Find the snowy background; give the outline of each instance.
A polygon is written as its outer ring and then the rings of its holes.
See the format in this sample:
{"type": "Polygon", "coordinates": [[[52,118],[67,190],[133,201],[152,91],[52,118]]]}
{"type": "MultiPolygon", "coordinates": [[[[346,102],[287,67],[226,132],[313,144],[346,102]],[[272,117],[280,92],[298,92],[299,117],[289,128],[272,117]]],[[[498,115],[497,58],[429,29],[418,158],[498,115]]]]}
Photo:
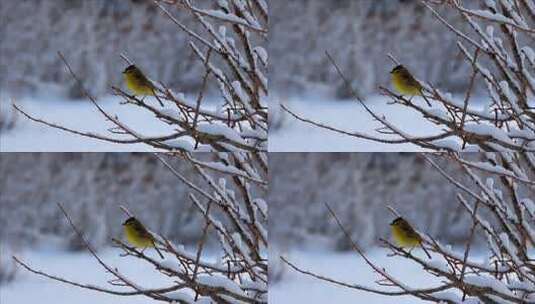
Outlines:
{"type": "MultiPolygon", "coordinates": [[[[1,153],[0,158],[3,178],[0,187],[2,195],[0,199],[2,211],[0,217],[3,223],[8,223],[7,228],[0,231],[0,237],[12,243],[14,247],[26,247],[49,237],[53,240],[61,238],[63,247],[75,250],[80,248],[80,243],[55,203],[61,202],[73,214],[73,218],[86,233],[94,246],[99,247],[110,245],[110,237],[119,235],[125,214],[117,207],[124,205],[154,230],[183,243],[195,243],[201,233],[198,229],[203,220],[187,198],[189,189],[181,182],[151,154],[125,153],[1,153]]],[[[193,174],[193,168],[181,161],[171,158],[170,162],[176,169],[194,182],[200,179],[193,174]]],[[[197,157],[204,159],[210,159],[212,155],[200,153],[197,157]]]]}
{"type": "MultiPolygon", "coordinates": [[[[8,87],[12,93],[38,92],[46,95],[52,89],[59,87],[71,97],[81,97],[80,92],[71,76],[67,72],[56,52],[61,51],[68,60],[72,68],[89,88],[91,93],[98,95],[109,93],[109,86],[119,84],[126,64],[118,55],[124,53],[154,79],[165,83],[178,91],[191,91],[199,88],[201,84],[199,77],[203,70],[203,66],[192,54],[184,34],[151,2],[135,0],[104,0],[82,1],[58,0],[52,1],[3,1],[0,11],[2,36],[7,43],[0,44],[0,60],[11,73],[2,73],[0,84],[3,88],[8,87]]],[[[178,10],[171,11],[186,25],[196,29],[198,27],[187,14],[180,14],[178,10]]],[[[198,5],[210,5],[212,1],[199,1],[198,5]]]]}
{"type": "MultiPolygon", "coordinates": [[[[419,154],[401,153],[272,153],[269,158],[270,176],[270,191],[268,199],[270,206],[270,237],[275,243],[290,247],[297,243],[304,244],[321,242],[330,249],[345,250],[350,248],[344,236],[328,215],[324,203],[329,203],[348,227],[361,246],[376,246],[378,237],[386,237],[389,233],[389,224],[393,218],[385,205],[391,205],[421,229],[442,240],[454,243],[465,242],[467,218],[464,210],[455,200],[456,190],[433,168],[419,154]]],[[[463,180],[455,171],[456,167],[437,159],[453,175],[463,180]]]]}
{"type": "MultiPolygon", "coordinates": [[[[82,94],[58,55],[58,51],[63,53],[74,71],[91,94],[111,113],[125,119],[130,126],[142,133],[159,135],[168,134],[168,126],[152,122],[154,118],[130,106],[118,106],[119,99],[112,97],[111,85],[124,88],[121,73],[127,65],[119,56],[123,53],[153,79],[162,82],[176,92],[197,93],[201,86],[204,66],[193,54],[185,34],[150,1],[128,0],[102,0],[82,1],[60,0],[48,1],[9,0],[1,2],[0,11],[0,68],[0,151],[145,151],[149,148],[142,145],[119,145],[70,135],[30,121],[20,115],[12,115],[11,103],[19,104],[25,111],[39,118],[80,130],[105,134],[110,126],[82,94]]],[[[193,30],[204,32],[191,16],[179,9],[169,8],[171,13],[181,22],[193,30]]],[[[208,84],[208,94],[215,107],[222,101],[213,84],[208,84]]],[[[211,1],[204,0],[195,2],[196,7],[211,8],[215,4],[211,1]]]]}
{"type": "MultiPolygon", "coordinates": [[[[273,106],[270,110],[270,115],[274,116],[273,120],[278,124],[278,128],[271,125],[269,141],[269,151],[286,152],[410,152],[419,151],[423,149],[410,143],[396,144],[390,144],[380,143],[340,134],[298,121],[280,109],[273,106]]],[[[284,103],[293,112],[306,118],[349,132],[356,132],[377,135],[376,130],[382,125],[372,117],[361,104],[353,100],[347,99],[340,100],[328,95],[320,94],[316,96],[304,97],[293,97],[286,99],[284,103]]],[[[399,105],[391,105],[386,98],[378,95],[368,96],[366,102],[367,106],[379,115],[383,115],[390,121],[397,125],[403,126],[403,130],[408,133],[423,136],[437,134],[440,130],[437,126],[426,120],[421,114],[399,105]]],[[[396,137],[382,134],[380,138],[391,139],[396,139],[396,137]]],[[[417,98],[421,102],[425,102],[422,98],[417,98]]]]}
{"type": "MultiPolygon", "coordinates": [[[[0,181],[0,221],[3,227],[0,232],[0,303],[31,303],[38,300],[44,303],[148,303],[146,298],[121,299],[86,291],[45,280],[20,269],[16,270],[14,282],[2,282],[2,277],[10,273],[13,268],[11,256],[16,255],[36,268],[73,279],[105,286],[109,276],[96,266],[96,262],[85,250],[55,203],[62,203],[93,246],[97,248],[104,259],[138,280],[147,282],[146,286],[161,285],[161,276],[149,266],[118,256],[120,251],[110,246],[112,237],[122,238],[122,223],[127,217],[118,207],[123,204],[149,228],[189,248],[194,248],[201,236],[203,218],[186,197],[190,191],[151,154],[119,153],[1,153],[0,166],[3,172],[0,181]]],[[[169,159],[170,163],[180,172],[193,181],[198,181],[190,167],[181,161],[169,159]]],[[[210,234],[207,249],[208,258],[218,255],[214,240],[210,234]]],[[[211,159],[210,155],[199,155],[200,159],[211,159]]],[[[156,254],[149,250],[148,254],[156,254]]]]}
{"type": "MultiPolygon", "coordinates": [[[[288,2],[283,0],[270,1],[270,9],[272,13],[269,50],[272,65],[271,88],[279,92],[291,92],[299,94],[320,88],[328,88],[334,96],[349,97],[348,92],[344,89],[342,81],[324,54],[329,51],[362,96],[375,93],[378,84],[387,84],[392,63],[386,56],[389,52],[420,77],[429,81],[442,88],[463,89],[468,78],[465,73],[471,69],[455,59],[461,59],[452,33],[444,30],[444,26],[435,20],[430,12],[415,0],[310,1],[302,0],[288,2]]],[[[460,18],[442,9],[438,11],[461,30],[467,29],[460,18]]]]}
{"type": "MultiPolygon", "coordinates": [[[[392,64],[385,55],[390,52],[406,65],[417,76],[446,91],[459,92],[466,87],[468,66],[461,61],[453,35],[447,31],[415,0],[315,1],[298,0],[294,1],[272,0],[270,4],[270,35],[267,47],[270,63],[269,79],[271,100],[270,115],[271,124],[269,150],[274,151],[411,151],[418,149],[411,145],[388,146],[339,135],[307,126],[281,113],[278,104],[283,103],[304,116],[348,130],[373,131],[377,124],[363,111],[362,106],[348,100],[348,92],[324,53],[329,50],[354,86],[372,108],[401,124],[405,130],[428,134],[436,130],[416,115],[394,106],[388,106],[386,99],[378,95],[378,85],[387,85],[392,64]]],[[[0,115],[0,151],[143,151],[148,148],[141,145],[117,145],[68,135],[37,124],[19,116],[11,127],[3,126],[13,121],[9,105],[14,101],[36,116],[69,126],[103,133],[109,126],[83,97],[57,55],[58,50],[63,53],[91,93],[99,97],[99,101],[114,113],[133,121],[132,127],[144,127],[148,134],[164,134],[165,126],[150,123],[151,119],[117,105],[118,100],[108,96],[112,85],[121,86],[121,71],[126,67],[119,55],[124,52],[152,78],[163,82],[175,91],[194,92],[200,88],[203,66],[192,54],[184,34],[149,2],[132,0],[56,1],[24,1],[4,1],[0,9],[0,33],[9,43],[0,43],[0,69],[11,71],[0,75],[0,115]]],[[[182,23],[195,29],[198,25],[185,14],[175,11],[182,23]]],[[[464,26],[456,16],[440,11],[454,25],[464,31],[464,26]]],[[[212,1],[202,0],[197,5],[210,6],[212,1]]]]}
{"type": "MultiPolygon", "coordinates": [[[[280,304],[309,303],[335,303],[340,304],[359,303],[382,304],[417,303],[427,303],[411,297],[387,297],[331,285],[292,271],[287,271],[284,276],[284,280],[279,283],[270,285],[269,296],[269,303],[280,304]]],[[[332,277],[344,282],[352,284],[372,285],[379,277],[370,270],[363,260],[352,253],[337,253],[314,250],[305,251],[297,250],[286,254],[285,256],[305,269],[314,271],[320,274],[332,277]]],[[[423,276],[414,274],[421,270],[421,268],[400,258],[390,258],[386,257],[387,252],[383,250],[373,250],[369,256],[380,265],[385,267],[390,273],[416,287],[436,281],[434,277],[429,275],[423,276]]],[[[273,259],[278,258],[273,255],[273,259]]]]}
{"type": "MultiPolygon", "coordinates": [[[[390,52],[418,78],[427,81],[443,91],[458,93],[466,89],[469,77],[470,66],[465,63],[459,53],[454,35],[432,16],[431,12],[425,8],[417,1],[406,0],[318,1],[292,1],[270,0],[272,15],[271,42],[269,48],[272,67],[270,78],[272,97],[275,101],[270,109],[270,151],[422,151],[418,147],[411,145],[386,145],[341,135],[314,127],[298,121],[278,109],[278,104],[285,104],[293,111],[307,118],[349,131],[358,131],[378,135],[374,130],[379,125],[364,110],[361,104],[349,101],[349,92],[325,54],[328,50],[353,86],[369,106],[379,114],[384,114],[404,131],[422,135],[437,134],[435,127],[426,123],[422,117],[398,106],[387,105],[388,99],[380,95],[379,86],[389,87],[390,70],[395,66],[386,56],[390,52]]],[[[459,30],[469,30],[459,17],[441,9],[437,10],[459,30]]],[[[465,5],[475,5],[471,2],[465,5]]]]}
{"type": "MultiPolygon", "coordinates": [[[[46,279],[24,271],[20,270],[17,276],[17,280],[7,285],[0,285],[0,303],[48,303],[67,304],[71,303],[88,304],[100,303],[105,304],[133,304],[154,303],[142,296],[119,297],[112,295],[103,294],[70,286],[46,279]]],[[[85,252],[68,253],[48,248],[39,248],[39,250],[17,252],[17,256],[38,269],[58,275],[63,275],[69,279],[80,282],[90,282],[98,286],[109,286],[108,282],[112,277],[99,268],[93,256],[85,252]]],[[[100,257],[109,264],[116,267],[128,277],[143,282],[143,287],[159,287],[172,284],[172,281],[165,279],[151,266],[147,264],[140,264],[136,259],[119,257],[120,251],[113,249],[105,249],[100,252],[100,257]]],[[[157,258],[157,254],[147,251],[148,255],[157,258]]]]}
{"type": "MultiPolygon", "coordinates": [[[[69,133],[28,120],[19,113],[12,112],[8,105],[0,106],[9,118],[5,124],[15,121],[12,128],[0,129],[0,151],[5,152],[122,152],[133,151],[137,152],[156,151],[153,147],[143,144],[121,144],[89,138],[69,133]]],[[[17,104],[25,111],[40,119],[76,130],[111,136],[116,139],[131,139],[124,135],[118,134],[111,135],[108,130],[115,126],[110,122],[87,100],[77,99],[66,99],[62,97],[47,96],[47,97],[26,96],[17,100],[17,104]]],[[[99,103],[109,113],[115,115],[131,128],[137,130],[145,136],[162,136],[173,132],[173,128],[156,119],[154,114],[137,107],[119,104],[123,100],[115,96],[107,95],[100,98],[99,103]]],[[[216,101],[212,98],[208,98],[205,105],[207,109],[216,108],[216,101]]],[[[146,102],[157,104],[157,100],[151,97],[145,97],[146,102]]]]}
{"type": "MultiPolygon", "coordinates": [[[[395,218],[385,207],[390,204],[419,229],[429,234],[442,242],[458,246],[466,241],[470,228],[470,221],[466,213],[455,200],[455,189],[417,154],[395,153],[272,153],[269,158],[270,174],[270,192],[268,198],[270,205],[270,273],[271,277],[270,296],[274,303],[324,303],[328,301],[341,304],[354,303],[356,299],[368,300],[372,303],[417,303],[413,298],[404,302],[399,299],[378,296],[344,289],[306,277],[282,266],[278,259],[278,255],[284,255],[292,262],[305,269],[346,282],[373,285],[378,276],[355,253],[350,251],[350,245],[323,204],[329,203],[354,239],[373,259],[413,286],[418,286],[422,282],[428,282],[429,278],[422,275],[421,269],[398,258],[387,258],[385,250],[378,247],[378,238],[389,239],[390,231],[389,223],[395,218]]],[[[439,159],[435,159],[453,175],[468,185],[468,181],[462,179],[452,166],[439,159]]],[[[416,250],[419,255],[425,254],[416,250]]]]}

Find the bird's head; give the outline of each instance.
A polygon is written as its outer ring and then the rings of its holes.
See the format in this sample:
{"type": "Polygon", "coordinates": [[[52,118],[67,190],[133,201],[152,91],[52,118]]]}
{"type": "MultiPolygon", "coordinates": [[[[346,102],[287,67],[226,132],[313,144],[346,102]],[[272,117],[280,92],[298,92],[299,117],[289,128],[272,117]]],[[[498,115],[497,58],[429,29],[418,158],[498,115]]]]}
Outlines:
{"type": "Polygon", "coordinates": [[[403,221],[402,217],[399,217],[395,219],[390,223],[391,226],[396,225],[397,225],[403,221]]]}
{"type": "Polygon", "coordinates": [[[398,72],[404,69],[405,69],[403,65],[399,65],[395,67],[394,67],[390,73],[392,74],[393,73],[398,72]]]}
{"type": "Polygon", "coordinates": [[[126,68],[125,69],[123,72],[123,74],[131,72],[135,70],[136,70],[136,66],[132,64],[133,65],[131,65],[126,68]]]}
{"type": "Polygon", "coordinates": [[[123,226],[132,224],[133,223],[136,221],[135,217],[131,217],[129,218],[122,224],[123,226]]]}

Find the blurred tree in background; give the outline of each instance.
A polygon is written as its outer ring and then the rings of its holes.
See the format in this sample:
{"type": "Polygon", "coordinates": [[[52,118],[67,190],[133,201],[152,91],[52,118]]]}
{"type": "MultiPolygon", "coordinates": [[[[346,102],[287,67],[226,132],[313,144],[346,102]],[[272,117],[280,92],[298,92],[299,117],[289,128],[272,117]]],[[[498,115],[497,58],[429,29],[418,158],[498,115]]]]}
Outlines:
{"type": "MultiPolygon", "coordinates": [[[[4,70],[9,69],[10,73],[0,73],[0,88],[9,88],[11,92],[19,92],[23,93],[67,89],[70,97],[82,97],[76,85],[56,54],[61,50],[70,60],[73,68],[93,94],[99,95],[110,92],[109,86],[118,84],[121,80],[122,72],[126,66],[119,56],[123,52],[153,78],[164,82],[170,87],[186,92],[198,89],[202,85],[198,76],[204,71],[203,65],[192,53],[185,34],[177,32],[176,26],[160,13],[151,1],[117,0],[102,0],[80,1],[66,0],[48,1],[23,0],[19,1],[3,1],[0,7],[0,33],[3,38],[0,44],[0,61],[4,70]]],[[[184,17],[182,21],[188,26],[195,27],[193,20],[184,17]]],[[[201,5],[211,5],[212,1],[197,1],[201,5]]]]}
{"type": "Polygon", "coordinates": [[[270,236],[275,244],[292,247],[297,244],[316,245],[324,241],[324,245],[341,250],[350,250],[350,244],[334,222],[329,220],[324,203],[329,203],[337,212],[361,246],[365,247],[377,245],[377,239],[389,234],[389,223],[394,219],[385,206],[392,205],[420,228],[450,243],[463,243],[466,239],[466,225],[470,224],[467,216],[461,207],[452,202],[455,196],[455,188],[448,184],[439,173],[416,154],[392,153],[271,153],[269,160],[270,176],[269,180],[270,188],[268,199],[270,206],[270,236]]]}
{"type": "MultiPolygon", "coordinates": [[[[199,240],[201,233],[202,218],[187,197],[187,186],[176,183],[176,178],[152,154],[105,153],[2,153],[0,157],[0,165],[3,177],[0,181],[0,221],[4,228],[0,230],[0,240],[6,241],[16,247],[24,247],[42,242],[50,242],[75,250],[82,249],[82,245],[65,220],[56,203],[63,203],[71,212],[94,246],[99,247],[110,244],[110,237],[120,237],[122,224],[125,218],[118,205],[124,205],[156,231],[185,244],[191,244],[199,240]]],[[[193,180],[198,180],[190,166],[179,161],[174,164],[184,175],[193,180]]],[[[199,157],[209,159],[210,155],[201,153],[199,157]]]]}
{"type": "MultiPolygon", "coordinates": [[[[68,0],[46,1],[23,0],[2,2],[0,9],[0,33],[4,42],[0,44],[0,61],[11,73],[0,73],[0,87],[8,87],[11,91],[48,90],[58,85],[69,84],[71,97],[80,97],[75,85],[55,53],[61,51],[69,58],[74,69],[95,94],[102,94],[109,91],[109,85],[118,83],[124,66],[118,55],[124,51],[153,78],[181,91],[195,91],[202,85],[198,76],[203,70],[203,66],[193,55],[186,42],[186,35],[176,31],[176,26],[160,14],[151,1],[115,0],[74,1],[68,0]]],[[[345,97],[342,83],[323,53],[328,50],[335,56],[350,78],[354,80],[362,94],[373,93],[377,85],[386,83],[391,67],[385,56],[390,51],[416,73],[442,87],[458,90],[464,89],[467,67],[453,61],[459,56],[455,43],[455,36],[441,29],[441,25],[415,1],[389,0],[286,1],[272,0],[270,4],[271,10],[269,53],[272,59],[270,81],[275,91],[298,92],[315,87],[335,88],[340,97],[345,97]]],[[[186,26],[195,28],[195,21],[185,18],[181,20],[186,26]]],[[[196,5],[211,7],[212,1],[196,1],[196,5]]]]}
{"type": "MultiPolygon", "coordinates": [[[[301,0],[291,1],[271,0],[272,24],[269,50],[272,60],[271,87],[280,92],[302,93],[313,87],[328,87],[335,90],[338,97],[349,97],[342,81],[338,76],[325,55],[325,51],[329,51],[337,60],[349,79],[353,81],[353,85],[362,95],[377,93],[376,86],[386,84],[393,66],[386,56],[390,52],[418,75],[427,78],[437,86],[455,91],[463,90],[466,85],[466,75],[469,71],[469,67],[463,66],[455,42],[455,36],[442,28],[429,11],[424,9],[418,1],[386,0],[365,0],[311,1],[301,0]]],[[[459,17],[448,19],[461,29],[466,29],[459,17]]]]}

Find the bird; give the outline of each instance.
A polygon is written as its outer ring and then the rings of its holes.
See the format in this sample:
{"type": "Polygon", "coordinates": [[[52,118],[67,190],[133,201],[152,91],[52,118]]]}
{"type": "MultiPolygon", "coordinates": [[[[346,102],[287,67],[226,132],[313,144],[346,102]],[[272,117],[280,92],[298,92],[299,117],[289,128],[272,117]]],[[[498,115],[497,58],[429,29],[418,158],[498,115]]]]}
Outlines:
{"type": "Polygon", "coordinates": [[[403,65],[398,65],[390,71],[391,77],[391,81],[393,86],[397,92],[403,95],[414,96],[422,96],[430,107],[432,105],[423,94],[423,88],[422,86],[403,65]]]}
{"type": "Polygon", "coordinates": [[[397,217],[390,225],[393,238],[399,247],[404,248],[409,248],[411,249],[419,246],[423,249],[427,256],[431,259],[430,255],[427,251],[422,245],[422,240],[421,236],[417,233],[407,221],[401,217],[397,217]]]}
{"type": "Polygon", "coordinates": [[[152,234],[145,228],[141,222],[134,217],[130,217],[122,224],[124,227],[124,233],[128,241],[132,246],[144,249],[147,248],[154,248],[163,260],[165,258],[157,247],[155,240],[152,234]]]}
{"type": "Polygon", "coordinates": [[[141,70],[132,64],[123,71],[124,79],[126,85],[130,91],[137,95],[144,96],[155,96],[162,107],[163,107],[163,104],[157,96],[156,93],[157,88],[151,80],[145,76],[141,70]]]}

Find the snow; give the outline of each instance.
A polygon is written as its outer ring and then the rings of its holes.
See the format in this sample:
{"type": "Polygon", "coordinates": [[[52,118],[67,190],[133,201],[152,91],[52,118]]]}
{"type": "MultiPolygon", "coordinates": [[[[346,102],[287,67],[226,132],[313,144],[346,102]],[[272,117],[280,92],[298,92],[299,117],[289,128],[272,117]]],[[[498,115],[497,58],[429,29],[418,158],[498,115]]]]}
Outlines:
{"type": "Polygon", "coordinates": [[[449,149],[455,151],[462,149],[462,145],[458,141],[451,139],[440,139],[432,142],[433,144],[437,146],[445,149],[449,149]]]}
{"type": "MultiPolygon", "coordinates": [[[[269,151],[280,152],[421,152],[426,150],[409,143],[397,144],[381,143],[348,135],[341,134],[299,121],[281,109],[279,105],[274,102],[270,110],[271,120],[281,127],[271,128],[269,136],[269,151]]],[[[360,103],[350,100],[336,100],[319,94],[312,97],[293,97],[286,100],[282,99],[283,104],[291,111],[302,118],[351,133],[358,133],[383,139],[401,139],[389,134],[381,134],[376,131],[384,127],[368,113],[360,103]]],[[[385,97],[377,95],[372,95],[365,99],[366,105],[380,117],[384,117],[396,128],[405,134],[415,137],[435,135],[444,133],[442,129],[419,113],[409,108],[396,104],[387,104],[391,101],[385,97]]],[[[516,145],[510,136],[530,137],[528,132],[513,131],[509,134],[504,130],[489,124],[481,124],[467,123],[464,128],[470,132],[494,138],[498,141],[511,145],[516,145]]],[[[489,114],[487,103],[488,99],[482,96],[476,96],[471,99],[469,112],[493,119],[494,114],[489,114]]],[[[462,149],[462,143],[457,137],[448,137],[434,141],[434,143],[447,149],[458,150],[462,149]]],[[[436,106],[425,110],[429,115],[448,120],[451,120],[444,110],[436,106]]],[[[463,102],[455,96],[442,93],[442,97],[450,103],[460,107],[464,106],[463,102]]],[[[479,151],[478,147],[464,146],[466,151],[479,151]]],[[[424,104],[423,99],[415,97],[412,101],[418,104],[424,104]]]]}
{"type": "Polygon", "coordinates": [[[514,295],[507,287],[503,282],[499,281],[492,277],[485,275],[467,275],[465,278],[465,282],[483,288],[490,288],[494,290],[499,293],[509,296],[514,297],[514,295]]]}
{"type": "Polygon", "coordinates": [[[235,92],[235,93],[243,103],[248,104],[248,102],[246,102],[250,99],[248,97],[243,90],[240,82],[238,81],[233,81],[232,84],[231,84],[235,92]]]}
{"type": "MultiPolygon", "coordinates": [[[[296,272],[287,268],[282,280],[270,285],[269,294],[269,303],[284,304],[305,303],[309,304],[320,303],[352,304],[356,302],[370,304],[426,303],[411,297],[392,297],[377,295],[357,290],[339,287],[296,272]]],[[[386,288],[378,286],[373,282],[379,278],[366,264],[363,259],[358,257],[353,253],[333,253],[325,251],[299,251],[291,251],[289,255],[283,254],[290,262],[304,269],[316,272],[350,284],[359,284],[379,288],[386,288]]],[[[421,276],[423,272],[419,266],[399,258],[387,258],[384,249],[375,249],[369,253],[370,258],[386,268],[388,272],[415,288],[425,286],[430,286],[432,282],[440,283],[431,275],[421,276]]],[[[271,260],[279,257],[270,256],[271,260]]]]}
{"type": "Polygon", "coordinates": [[[194,300],[192,296],[183,292],[179,292],[175,291],[174,292],[166,293],[165,296],[178,301],[185,301],[188,303],[194,303],[194,300]]]}
{"type": "MultiPolygon", "coordinates": [[[[407,152],[423,151],[423,149],[411,144],[395,144],[395,145],[379,143],[335,133],[298,121],[285,112],[283,112],[285,125],[280,129],[270,130],[269,143],[269,151],[278,152],[350,152],[354,151],[365,152],[390,152],[394,151],[407,152]]],[[[350,101],[339,101],[327,98],[309,98],[296,97],[289,99],[289,103],[284,103],[291,111],[301,116],[348,131],[355,131],[388,138],[392,138],[392,136],[378,134],[375,129],[381,126],[379,122],[375,121],[358,102],[350,101]]],[[[389,120],[406,132],[416,135],[431,135],[441,132],[435,125],[425,120],[421,114],[399,105],[388,105],[386,97],[378,96],[372,96],[366,99],[367,105],[378,114],[383,114],[389,120]]]]}
{"type": "MultiPolygon", "coordinates": [[[[143,296],[132,296],[124,297],[104,294],[71,286],[40,277],[20,269],[16,280],[10,284],[0,286],[0,303],[44,303],[67,304],[73,303],[82,304],[135,304],[158,303],[143,296]]],[[[89,283],[97,286],[106,287],[116,290],[121,290],[121,287],[114,287],[106,283],[112,277],[103,270],[89,253],[69,253],[47,250],[26,252],[20,256],[22,260],[37,269],[61,276],[73,281],[89,283]]],[[[132,258],[123,258],[119,256],[120,251],[113,249],[107,249],[98,253],[105,262],[115,266],[131,280],[143,287],[167,287],[172,285],[173,281],[157,272],[154,267],[146,263],[140,263],[132,258]]],[[[147,254],[156,257],[155,252],[147,252],[147,254]]]]}
{"type": "Polygon", "coordinates": [[[217,0],[218,5],[223,8],[227,10],[227,11],[230,10],[228,4],[227,0],[217,0]]]}
{"type": "Polygon", "coordinates": [[[428,111],[428,113],[432,116],[437,117],[444,120],[451,122],[451,116],[448,115],[450,114],[441,109],[435,108],[433,108],[428,111]]]}
{"type": "Polygon", "coordinates": [[[182,150],[189,151],[187,152],[192,152],[194,149],[195,148],[193,143],[187,140],[181,139],[171,139],[173,140],[168,140],[164,142],[166,144],[175,148],[182,150]]]}
{"type": "Polygon", "coordinates": [[[485,0],[485,3],[488,7],[493,9],[496,10],[496,4],[494,0],[485,0]]]}
{"type": "Polygon", "coordinates": [[[428,262],[428,266],[429,265],[434,268],[446,273],[451,273],[451,269],[449,266],[449,265],[444,259],[440,258],[436,258],[428,262]]]}
{"type": "MultiPolygon", "coordinates": [[[[155,151],[155,149],[144,144],[121,144],[106,142],[69,133],[46,126],[29,120],[20,114],[14,129],[0,135],[0,152],[94,152],[155,151]]],[[[70,100],[48,96],[34,96],[14,100],[23,110],[32,116],[70,128],[120,138],[126,138],[122,135],[112,134],[107,130],[113,125],[87,100],[70,100]]],[[[118,118],[130,127],[145,136],[159,136],[169,134],[174,131],[172,127],[159,121],[153,114],[144,109],[131,105],[120,105],[122,99],[114,96],[106,96],[97,100],[102,107],[111,114],[117,114],[118,118]]],[[[193,147],[181,141],[170,141],[169,143],[179,148],[188,149],[193,147]]],[[[145,101],[157,105],[157,101],[147,97],[145,101]]],[[[10,105],[3,104],[2,110],[10,105]]]]}
{"type": "Polygon", "coordinates": [[[508,144],[515,145],[515,144],[508,136],[504,131],[494,126],[486,124],[467,124],[463,127],[466,131],[477,134],[483,136],[489,136],[495,138],[496,140],[501,141],[508,144]]]}
{"type": "Polygon", "coordinates": [[[535,203],[531,200],[529,198],[525,198],[521,200],[521,202],[525,207],[531,215],[535,215],[535,203]]]}
{"type": "Polygon", "coordinates": [[[247,144],[242,138],[237,131],[225,125],[213,123],[199,123],[197,126],[197,130],[202,133],[205,133],[216,136],[222,136],[226,138],[231,141],[242,144],[247,144]]]}
{"type": "MultiPolygon", "coordinates": [[[[472,162],[473,166],[474,166],[483,170],[493,172],[497,174],[504,175],[514,176],[514,173],[500,166],[486,162],[472,162]]],[[[492,185],[491,187],[488,188],[492,188],[492,185]]]]}
{"type": "Polygon", "coordinates": [[[492,21],[495,21],[499,23],[516,24],[514,20],[508,18],[501,14],[483,10],[471,10],[470,13],[477,16],[482,18],[489,19],[492,21]]]}
{"type": "Polygon", "coordinates": [[[233,281],[226,277],[219,275],[212,275],[214,276],[206,275],[199,275],[197,279],[199,284],[205,285],[216,288],[220,287],[235,294],[245,296],[243,291],[237,283],[233,281]]]}
{"type": "MultiPolygon", "coordinates": [[[[264,199],[258,198],[257,198],[253,200],[253,202],[260,210],[264,215],[267,215],[268,213],[268,206],[264,199]]],[[[534,204],[531,201],[532,205],[534,204]]]]}
{"type": "Polygon", "coordinates": [[[531,48],[528,46],[526,46],[521,49],[521,53],[522,51],[524,55],[525,54],[531,63],[531,64],[535,65],[535,51],[531,48]]]}
{"type": "Polygon", "coordinates": [[[245,25],[248,25],[247,21],[244,19],[237,16],[233,14],[226,13],[222,11],[216,10],[201,10],[200,13],[220,19],[234,23],[245,25]]]}
{"type": "Polygon", "coordinates": [[[254,48],[254,50],[259,57],[263,64],[266,65],[267,65],[268,61],[268,54],[266,50],[262,47],[260,46],[258,46],[254,48]]]}
{"type": "MultiPolygon", "coordinates": [[[[72,303],[83,304],[134,304],[159,303],[144,296],[116,296],[83,289],[40,277],[25,270],[19,269],[15,281],[6,285],[0,285],[0,303],[45,303],[68,304],[72,303]]],[[[124,291],[127,289],[111,286],[107,282],[112,277],[103,270],[89,253],[69,253],[48,248],[29,251],[16,255],[24,262],[36,269],[60,276],[73,281],[111,289],[124,291]]],[[[149,288],[168,287],[173,285],[173,279],[165,276],[158,272],[149,264],[130,257],[119,257],[121,251],[109,248],[98,252],[99,256],[108,264],[117,267],[120,272],[140,287],[149,288]]],[[[233,291],[243,293],[238,285],[227,282],[222,283],[223,280],[202,278],[214,286],[221,286],[233,291]]],[[[188,290],[178,290],[165,294],[172,298],[192,301],[194,294],[188,290]]],[[[205,250],[202,257],[214,262],[217,255],[215,251],[205,250]]],[[[163,261],[167,268],[178,269],[181,267],[173,266],[173,258],[163,261]]],[[[212,303],[205,298],[200,297],[197,303],[212,303]]],[[[148,250],[147,255],[157,258],[157,254],[148,250]]]]}

